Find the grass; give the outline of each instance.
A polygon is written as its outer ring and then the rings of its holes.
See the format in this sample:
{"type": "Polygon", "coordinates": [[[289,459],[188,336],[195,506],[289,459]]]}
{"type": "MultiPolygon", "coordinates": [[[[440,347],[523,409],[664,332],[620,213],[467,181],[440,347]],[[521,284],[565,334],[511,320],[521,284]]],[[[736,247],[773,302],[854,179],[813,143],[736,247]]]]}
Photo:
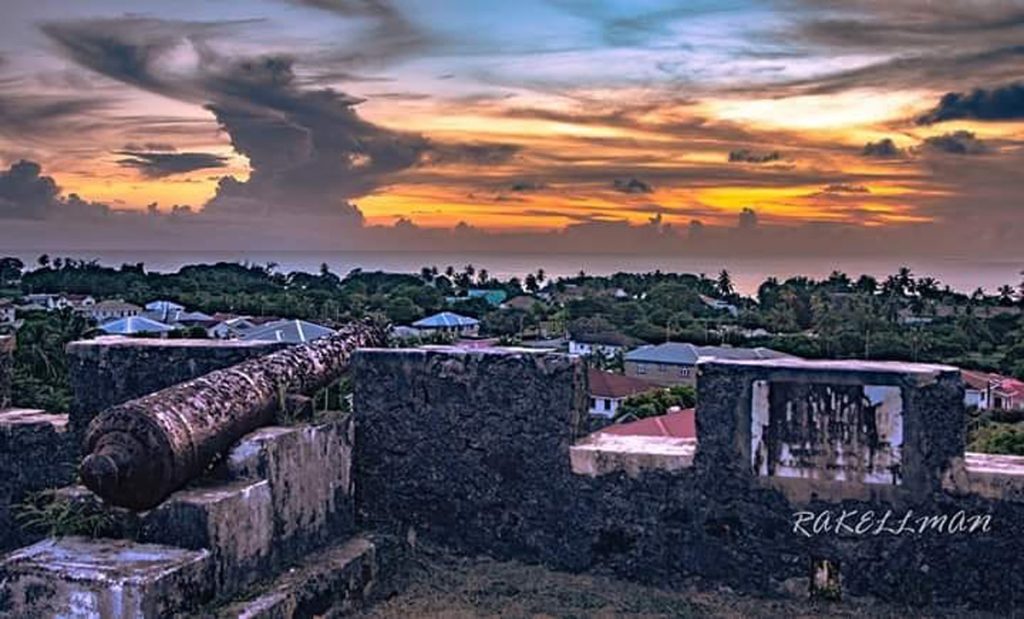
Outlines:
{"type": "Polygon", "coordinates": [[[447,619],[490,618],[688,618],[692,617],[767,618],[785,617],[792,619],[827,617],[983,617],[995,615],[965,615],[963,611],[915,610],[863,600],[836,602],[812,601],[804,599],[766,599],[741,595],[724,588],[718,591],[681,590],[671,591],[648,587],[603,576],[553,572],[542,567],[481,557],[458,557],[436,548],[420,547],[412,563],[408,586],[396,596],[371,607],[358,616],[364,619],[403,619],[409,617],[447,619]]]}

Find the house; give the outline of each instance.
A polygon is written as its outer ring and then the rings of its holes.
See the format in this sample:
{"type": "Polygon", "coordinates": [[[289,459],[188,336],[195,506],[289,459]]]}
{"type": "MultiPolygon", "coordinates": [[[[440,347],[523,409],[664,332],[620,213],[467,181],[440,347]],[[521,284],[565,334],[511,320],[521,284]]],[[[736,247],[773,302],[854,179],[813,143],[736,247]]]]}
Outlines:
{"type": "Polygon", "coordinates": [[[604,333],[581,333],[570,338],[569,345],[569,354],[584,356],[598,355],[608,359],[614,359],[619,353],[624,353],[630,347],[645,343],[640,340],[617,332],[608,332],[604,333]]]}
{"type": "Polygon", "coordinates": [[[513,309],[525,311],[531,311],[535,305],[543,305],[542,301],[532,296],[526,295],[519,295],[506,300],[500,305],[504,309],[513,309]]]}
{"type": "Polygon", "coordinates": [[[1024,411],[1024,381],[1011,378],[1001,377],[1003,379],[993,388],[991,398],[991,408],[998,410],[1005,410],[1024,411]]]}
{"type": "Polygon", "coordinates": [[[248,317],[229,314],[216,313],[212,317],[214,323],[206,329],[209,337],[219,339],[229,339],[238,338],[256,328],[257,324],[248,317]]]}
{"type": "Polygon", "coordinates": [[[183,305],[167,300],[155,300],[157,301],[152,301],[145,304],[145,310],[152,312],[178,312],[183,311],[186,309],[183,305]]]}
{"type": "Polygon", "coordinates": [[[479,329],[479,320],[450,312],[442,312],[414,322],[411,326],[425,332],[438,332],[462,336],[477,336],[479,329]]]}
{"type": "Polygon", "coordinates": [[[986,410],[990,408],[993,383],[997,382],[997,376],[989,373],[962,369],[961,374],[965,387],[964,403],[966,407],[981,410],[986,410]]]}
{"type": "Polygon", "coordinates": [[[185,307],[175,302],[164,300],[157,300],[145,304],[145,310],[143,315],[153,320],[164,322],[169,324],[177,322],[178,316],[185,311],[185,307]]]}
{"type": "MultiPolygon", "coordinates": [[[[36,293],[23,296],[23,306],[35,306],[41,308],[45,311],[51,311],[59,309],[59,303],[60,295],[51,293],[36,293]]],[[[34,307],[32,311],[38,311],[34,307]]]]}
{"type": "Polygon", "coordinates": [[[1024,381],[1019,380],[1001,375],[962,369],[961,374],[965,384],[965,393],[964,400],[965,406],[975,408],[979,410],[1024,410],[1024,381]]]}
{"type": "Polygon", "coordinates": [[[307,343],[334,334],[334,330],[317,324],[301,320],[280,320],[254,328],[243,335],[241,339],[247,341],[267,341],[291,343],[307,343]]]}
{"type": "Polygon", "coordinates": [[[63,296],[64,304],[75,312],[83,313],[87,313],[96,305],[96,300],[93,296],[85,294],[68,294],[63,296]]]}
{"type": "Polygon", "coordinates": [[[0,299],[0,325],[7,325],[15,323],[16,312],[14,303],[9,299],[0,299]]]}
{"type": "Polygon", "coordinates": [[[608,426],[600,430],[595,434],[618,436],[641,436],[686,439],[696,439],[695,408],[683,409],[674,408],[666,414],[608,426]]]}
{"type": "Polygon", "coordinates": [[[786,358],[792,356],[767,348],[745,348],[722,346],[698,346],[688,343],[669,342],[664,344],[644,346],[626,354],[624,360],[624,369],[627,376],[643,379],[663,386],[680,385],[696,386],[696,368],[698,361],[708,359],[747,360],[786,358]]]}
{"type": "MultiPolygon", "coordinates": [[[[97,323],[102,324],[108,321],[118,319],[139,316],[142,312],[142,308],[136,305],[119,300],[106,300],[95,303],[87,312],[97,323]]],[[[151,319],[147,319],[153,322],[158,322],[151,319]]]]}
{"type": "Polygon", "coordinates": [[[718,299],[704,295],[700,295],[700,300],[708,307],[715,310],[728,312],[731,316],[736,317],[739,313],[738,307],[724,300],[718,299]]]}
{"type": "Polygon", "coordinates": [[[613,418],[622,402],[630,396],[658,388],[647,381],[591,368],[588,372],[589,414],[602,417],[613,418]]]}
{"type": "Polygon", "coordinates": [[[488,304],[494,307],[499,307],[508,297],[507,293],[501,289],[470,289],[466,292],[469,299],[481,298],[484,299],[488,304]]]}
{"type": "Polygon", "coordinates": [[[150,319],[142,316],[129,316],[112,320],[103,323],[99,328],[107,334],[112,335],[138,335],[163,334],[173,331],[173,327],[150,319]]]}

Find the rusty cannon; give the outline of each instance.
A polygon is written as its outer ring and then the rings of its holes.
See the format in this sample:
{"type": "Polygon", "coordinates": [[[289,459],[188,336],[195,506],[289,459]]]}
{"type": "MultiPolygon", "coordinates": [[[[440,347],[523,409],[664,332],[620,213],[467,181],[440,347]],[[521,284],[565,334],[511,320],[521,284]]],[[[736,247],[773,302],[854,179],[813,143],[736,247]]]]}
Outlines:
{"type": "Polygon", "coordinates": [[[80,474],[84,484],[110,504],[140,510],[154,507],[176,489],[203,474],[211,464],[247,433],[271,423],[288,395],[311,395],[340,378],[348,368],[356,348],[382,346],[386,340],[385,329],[366,323],[352,323],[333,335],[308,344],[298,345],[209,374],[107,409],[91,422],[86,433],[80,474]]]}

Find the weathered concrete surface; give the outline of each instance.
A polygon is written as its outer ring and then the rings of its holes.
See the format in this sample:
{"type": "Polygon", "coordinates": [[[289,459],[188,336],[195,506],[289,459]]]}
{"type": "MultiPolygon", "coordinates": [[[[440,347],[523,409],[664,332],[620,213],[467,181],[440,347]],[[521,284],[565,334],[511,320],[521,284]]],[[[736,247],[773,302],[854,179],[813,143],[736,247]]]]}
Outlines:
{"type": "Polygon", "coordinates": [[[940,489],[945,475],[964,451],[965,431],[962,382],[956,368],[916,364],[872,362],[816,362],[787,360],[702,363],[699,367],[700,407],[697,423],[701,446],[695,464],[743,476],[754,474],[759,483],[780,489],[792,499],[805,502],[814,497],[836,499],[923,498],[940,489]]]}
{"type": "Polygon", "coordinates": [[[11,382],[13,373],[15,342],[14,336],[0,336],[0,411],[11,406],[11,382]]]}
{"type": "Polygon", "coordinates": [[[24,531],[15,518],[18,507],[30,493],[67,484],[74,478],[75,461],[67,437],[68,415],[54,415],[39,410],[10,409],[0,411],[0,551],[18,547],[40,539],[40,535],[24,531]]]}
{"type": "Polygon", "coordinates": [[[213,580],[210,576],[212,563],[208,552],[113,540],[94,540],[70,537],[57,540],[50,539],[7,555],[0,564],[0,612],[3,616],[35,618],[95,617],[105,619],[138,619],[169,616],[196,608],[211,597],[213,580]]]}
{"type": "Polygon", "coordinates": [[[57,492],[60,499],[76,503],[81,514],[102,512],[109,524],[102,533],[111,536],[196,550],[207,549],[211,554],[218,599],[234,595],[318,549],[352,535],[355,529],[351,469],[353,424],[350,416],[338,414],[332,420],[310,425],[261,428],[243,438],[207,479],[174,493],[152,511],[140,512],[104,505],[96,495],[80,485],[57,492]]]}
{"type": "Polygon", "coordinates": [[[252,432],[229,452],[217,475],[231,479],[265,479],[269,486],[273,515],[272,532],[275,563],[287,562],[303,556],[306,552],[354,531],[354,501],[351,475],[354,427],[350,415],[340,415],[336,420],[318,424],[307,424],[289,427],[265,427],[252,432]]]}
{"type": "Polygon", "coordinates": [[[769,595],[786,591],[794,581],[809,583],[812,565],[837,565],[844,595],[870,596],[917,605],[953,605],[1013,611],[1024,607],[1024,504],[943,489],[963,450],[962,384],[944,368],[869,364],[709,364],[701,367],[697,451],[692,465],[675,471],[645,470],[635,479],[620,471],[594,477],[572,473],[570,453],[575,424],[585,406],[573,392],[582,389],[568,360],[551,357],[393,350],[362,352],[355,362],[356,462],[357,509],[364,525],[417,534],[463,552],[541,562],[561,569],[605,572],[651,584],[673,587],[689,582],[769,595]],[[816,479],[821,489],[804,486],[801,498],[756,473],[751,456],[751,391],[755,380],[899,386],[903,403],[902,484],[898,486],[816,479]],[[877,515],[876,523],[891,509],[890,532],[904,516],[954,520],[957,513],[990,517],[991,528],[972,532],[931,527],[915,532],[857,534],[844,529],[804,534],[794,526],[796,512],[830,513],[836,520],[844,510],[877,515]],[[844,496],[849,488],[868,489],[859,499],[844,496]]]}
{"type": "Polygon", "coordinates": [[[229,483],[181,490],[143,517],[138,537],[140,541],[163,544],[195,550],[208,549],[211,555],[218,597],[232,595],[270,573],[272,568],[275,515],[272,504],[270,486],[266,480],[229,483]]]}
{"type": "MultiPolygon", "coordinates": [[[[458,549],[511,553],[536,544],[536,531],[571,538],[573,501],[548,492],[572,477],[567,454],[576,437],[576,427],[586,412],[585,368],[579,359],[561,355],[473,350],[407,350],[360,350],[354,361],[356,436],[356,491],[359,513],[368,527],[396,520],[416,527],[434,538],[458,549]]],[[[541,555],[553,561],[564,554],[564,543],[540,547],[541,555]]]]}
{"type": "Polygon", "coordinates": [[[998,500],[1024,502],[1024,457],[976,453],[966,453],[964,457],[963,474],[955,477],[951,474],[944,485],[949,492],[972,494],[998,500]]]}
{"type": "Polygon", "coordinates": [[[348,369],[351,357],[358,348],[383,344],[386,337],[384,329],[369,323],[351,323],[332,336],[290,348],[191,380],[105,410],[90,423],[84,442],[84,457],[78,471],[84,484],[112,504],[141,510],[152,508],[172,492],[203,473],[207,467],[247,433],[270,423],[276,413],[283,409],[287,394],[310,395],[339,379],[348,369]]]}
{"type": "Polygon", "coordinates": [[[103,336],[94,339],[72,342],[66,348],[69,367],[69,380],[74,394],[71,412],[71,427],[75,435],[81,437],[91,420],[102,410],[198,377],[213,371],[229,367],[282,349],[284,345],[271,342],[248,342],[232,340],[194,339],[156,339],[115,336],[103,336]]]}
{"type": "Polygon", "coordinates": [[[692,464],[697,447],[696,439],[665,437],[635,436],[625,436],[595,433],[570,448],[571,465],[573,473],[595,477],[623,470],[630,478],[637,478],[644,471],[652,470],[673,471],[689,468],[692,464]]]}
{"type": "Polygon", "coordinates": [[[226,607],[216,613],[217,617],[245,619],[289,619],[303,617],[334,617],[341,616],[393,593],[400,579],[405,555],[404,544],[389,536],[359,536],[345,542],[308,556],[296,567],[283,574],[266,589],[250,599],[226,607]]]}

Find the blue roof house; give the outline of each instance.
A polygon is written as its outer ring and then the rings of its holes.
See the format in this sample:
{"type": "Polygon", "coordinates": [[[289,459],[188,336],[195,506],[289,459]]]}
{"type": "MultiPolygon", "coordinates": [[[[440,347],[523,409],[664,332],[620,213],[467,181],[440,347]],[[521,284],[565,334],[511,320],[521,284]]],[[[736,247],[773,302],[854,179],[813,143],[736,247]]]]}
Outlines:
{"type": "Polygon", "coordinates": [[[460,336],[474,336],[478,334],[479,325],[479,321],[473,318],[467,317],[451,312],[441,312],[414,322],[412,326],[423,331],[427,331],[442,332],[460,336]]]}
{"type": "Polygon", "coordinates": [[[163,334],[174,330],[172,327],[157,321],[141,316],[128,316],[130,317],[121,318],[102,324],[99,328],[106,333],[112,335],[132,335],[155,334],[163,334]]]}

